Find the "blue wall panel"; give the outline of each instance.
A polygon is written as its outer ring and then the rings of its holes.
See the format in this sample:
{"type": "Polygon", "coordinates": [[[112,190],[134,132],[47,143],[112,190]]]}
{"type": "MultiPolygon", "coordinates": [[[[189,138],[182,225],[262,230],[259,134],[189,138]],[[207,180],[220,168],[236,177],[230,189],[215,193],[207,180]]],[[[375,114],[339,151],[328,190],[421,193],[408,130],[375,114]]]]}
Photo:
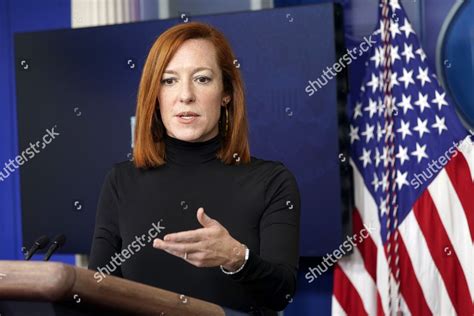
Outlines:
{"type": "MultiPolygon", "coordinates": [[[[47,30],[71,27],[70,1],[58,0],[45,0],[41,1],[27,0],[0,0],[0,125],[0,163],[1,169],[10,159],[14,159],[18,152],[16,104],[14,66],[13,36],[15,32],[21,32],[47,30]]],[[[22,245],[21,236],[20,216],[19,173],[15,172],[6,179],[0,182],[0,259],[22,259],[21,249],[22,245]]],[[[69,262],[73,261],[73,256],[55,256],[51,259],[69,262]]]]}

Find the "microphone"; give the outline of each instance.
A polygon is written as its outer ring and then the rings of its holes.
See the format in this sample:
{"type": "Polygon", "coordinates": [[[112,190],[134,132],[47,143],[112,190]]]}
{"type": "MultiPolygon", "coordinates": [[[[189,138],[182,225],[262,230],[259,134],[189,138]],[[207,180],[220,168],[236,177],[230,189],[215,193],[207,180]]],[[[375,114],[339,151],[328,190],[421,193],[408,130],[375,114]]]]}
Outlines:
{"type": "Polygon", "coordinates": [[[40,237],[35,241],[33,246],[29,249],[25,255],[25,260],[30,260],[32,256],[33,256],[35,252],[46,247],[49,242],[49,238],[45,235],[44,235],[40,237]]]}
{"type": "Polygon", "coordinates": [[[64,234],[60,234],[55,236],[52,242],[52,244],[49,248],[44,258],[44,261],[48,261],[54,252],[58,249],[63,246],[66,241],[66,238],[64,234]]]}

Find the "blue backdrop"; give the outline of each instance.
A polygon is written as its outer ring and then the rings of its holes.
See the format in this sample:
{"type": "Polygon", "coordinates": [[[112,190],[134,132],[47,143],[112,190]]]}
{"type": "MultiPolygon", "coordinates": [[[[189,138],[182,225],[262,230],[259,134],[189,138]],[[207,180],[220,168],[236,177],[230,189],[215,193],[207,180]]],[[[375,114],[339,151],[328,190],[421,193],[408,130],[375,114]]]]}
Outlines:
{"type": "MultiPolygon", "coordinates": [[[[15,77],[14,72],[15,67],[14,63],[13,36],[14,32],[23,32],[67,28],[71,26],[70,1],[56,1],[52,0],[38,1],[24,1],[0,0],[0,70],[0,119],[0,160],[2,164],[14,158],[18,152],[16,97],[15,77]]],[[[21,222],[19,186],[19,173],[13,173],[6,181],[0,182],[0,238],[1,242],[0,251],[0,259],[18,259],[22,258],[21,222]]],[[[71,256],[54,256],[54,259],[72,263],[75,259],[71,256]]]]}

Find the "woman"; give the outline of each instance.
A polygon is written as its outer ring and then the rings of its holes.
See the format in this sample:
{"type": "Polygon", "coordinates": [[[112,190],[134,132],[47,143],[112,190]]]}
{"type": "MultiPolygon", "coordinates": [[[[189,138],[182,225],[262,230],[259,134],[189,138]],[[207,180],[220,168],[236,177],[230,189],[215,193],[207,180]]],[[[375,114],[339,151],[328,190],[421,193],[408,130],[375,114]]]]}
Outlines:
{"type": "Polygon", "coordinates": [[[134,160],[116,164],[106,177],[99,201],[89,267],[101,271],[95,275],[101,278],[111,274],[215,303],[227,307],[247,312],[258,311],[265,315],[273,315],[287,306],[295,292],[299,252],[300,195],[295,178],[282,163],[250,157],[246,113],[242,80],[229,44],[221,32],[206,24],[194,22],[172,27],[162,34],[152,46],[143,69],[137,101],[134,160]]]}

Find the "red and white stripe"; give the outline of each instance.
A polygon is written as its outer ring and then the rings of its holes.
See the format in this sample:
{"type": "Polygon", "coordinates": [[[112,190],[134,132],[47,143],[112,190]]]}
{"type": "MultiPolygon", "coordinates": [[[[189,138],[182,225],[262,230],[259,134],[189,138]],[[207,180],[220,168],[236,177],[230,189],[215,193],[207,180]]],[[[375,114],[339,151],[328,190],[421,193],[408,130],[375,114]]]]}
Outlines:
{"type": "MultiPolygon", "coordinates": [[[[398,233],[401,305],[402,315],[474,315],[474,244],[474,146],[462,146],[444,168],[432,181],[425,192],[417,200],[408,216],[398,225],[398,233]]],[[[361,243],[357,245],[353,254],[340,260],[334,270],[334,283],[332,307],[332,315],[389,315],[387,250],[380,237],[380,228],[377,205],[365,185],[363,178],[355,164],[351,161],[354,170],[355,208],[353,215],[353,232],[359,232],[364,224],[375,229],[370,232],[370,236],[361,243]]],[[[395,284],[391,284],[393,296],[397,294],[395,284]]]]}

